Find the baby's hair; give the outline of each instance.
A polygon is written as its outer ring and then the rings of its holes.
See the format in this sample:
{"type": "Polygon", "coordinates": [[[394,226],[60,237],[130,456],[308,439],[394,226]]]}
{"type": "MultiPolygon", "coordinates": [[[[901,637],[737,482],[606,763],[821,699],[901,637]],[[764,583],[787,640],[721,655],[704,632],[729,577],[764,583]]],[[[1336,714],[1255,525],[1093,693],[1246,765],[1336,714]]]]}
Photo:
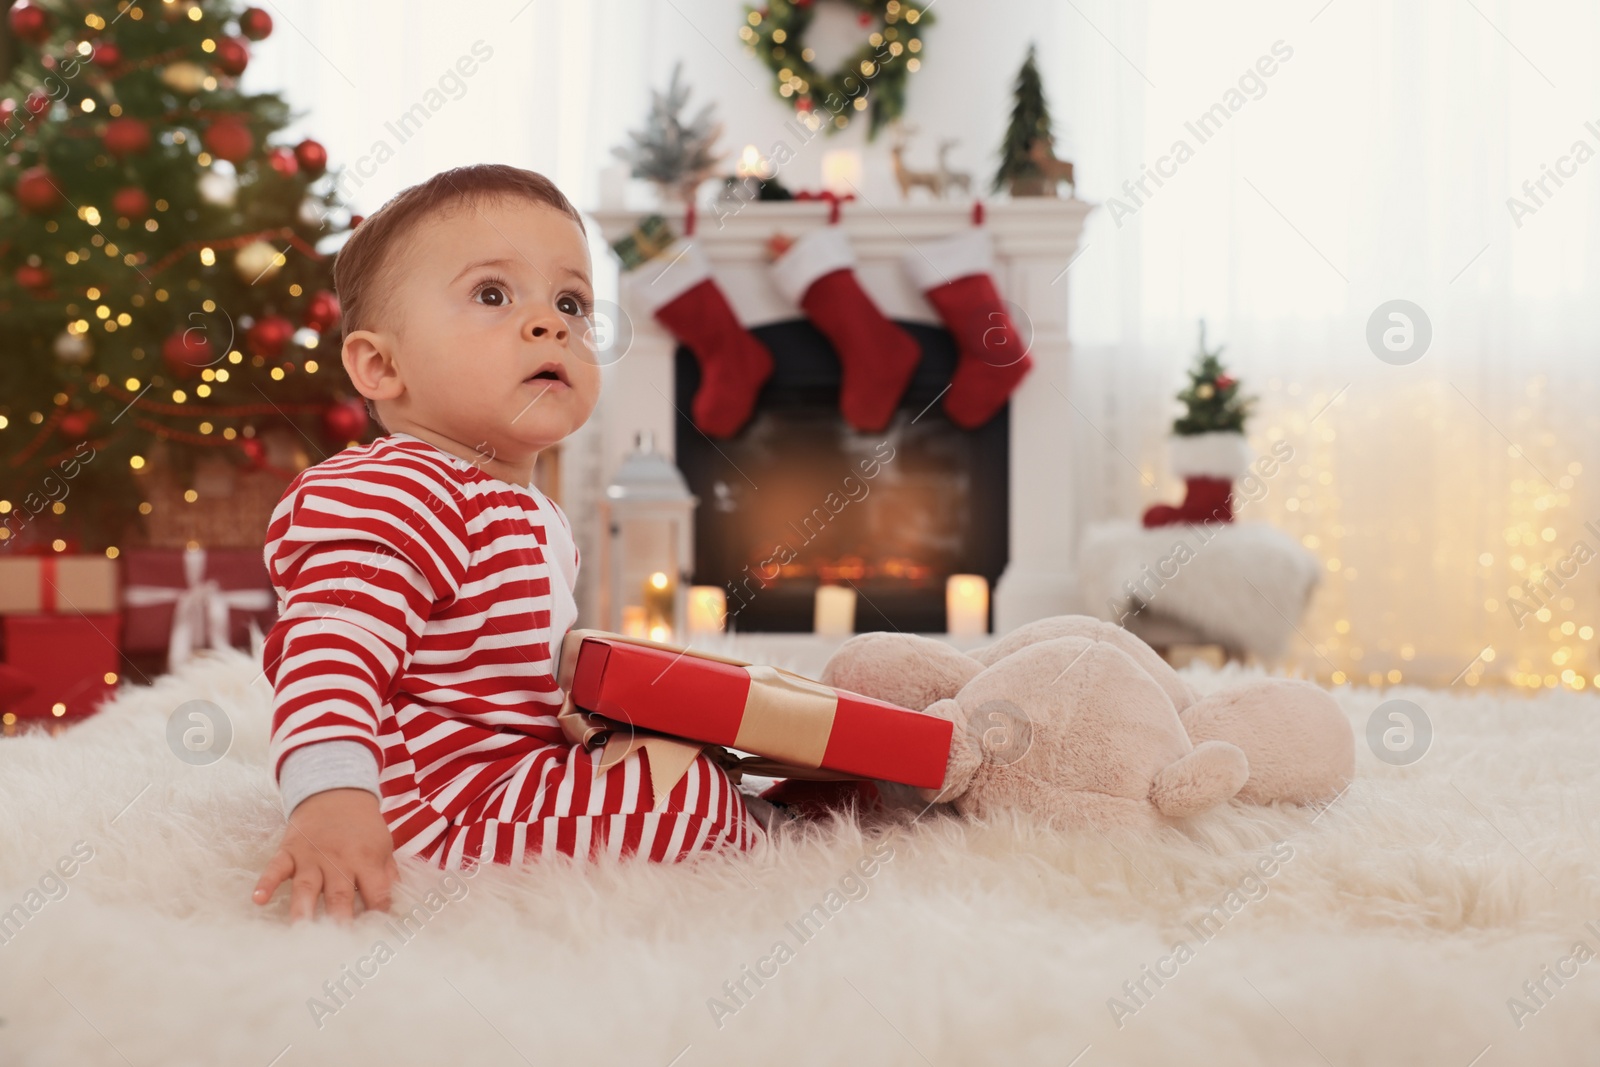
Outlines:
{"type": "MultiPolygon", "coordinates": [[[[337,255],[334,267],[335,292],[340,302],[343,332],[372,328],[387,310],[387,294],[393,292],[397,260],[406,247],[405,237],[437,215],[488,202],[518,199],[549,206],[571,217],[586,234],[581,215],[554,183],[539,173],[503,164],[480,164],[450,169],[400,192],[357,226],[337,255]]],[[[377,420],[376,405],[369,401],[368,410],[377,420]]]]}

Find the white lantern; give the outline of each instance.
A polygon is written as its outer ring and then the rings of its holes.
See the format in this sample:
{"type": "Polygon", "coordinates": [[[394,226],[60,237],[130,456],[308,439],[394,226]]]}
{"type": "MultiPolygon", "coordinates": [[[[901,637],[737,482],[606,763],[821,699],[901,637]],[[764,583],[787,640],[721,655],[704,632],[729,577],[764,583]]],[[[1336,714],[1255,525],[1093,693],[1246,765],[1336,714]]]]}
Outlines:
{"type": "Polygon", "coordinates": [[[656,450],[653,432],[637,434],[635,450],[624,459],[606,490],[603,509],[607,532],[601,613],[606,629],[679,644],[687,642],[685,607],[686,586],[693,564],[693,513],[698,502],[671,458],[656,450]]]}

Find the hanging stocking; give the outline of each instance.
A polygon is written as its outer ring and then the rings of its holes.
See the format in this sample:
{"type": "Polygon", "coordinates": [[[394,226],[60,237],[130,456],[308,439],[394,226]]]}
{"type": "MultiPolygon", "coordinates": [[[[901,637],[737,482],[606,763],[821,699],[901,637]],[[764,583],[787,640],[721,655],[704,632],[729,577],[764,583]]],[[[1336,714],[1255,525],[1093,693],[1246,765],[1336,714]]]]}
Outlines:
{"type": "Polygon", "coordinates": [[[694,424],[710,437],[733,437],[751,417],[759,390],[774,370],[770,351],[741,325],[713,276],[707,259],[691,241],[681,240],[626,275],[632,294],[678,341],[690,349],[699,364],[702,379],[690,405],[694,424]]]}
{"type": "Polygon", "coordinates": [[[919,343],[905,330],[889,320],[865,292],[855,276],[853,253],[844,234],[833,225],[803,235],[772,263],[771,275],[776,288],[802,309],[808,319],[830,340],[843,368],[840,409],[846,421],[859,431],[876,432],[888,425],[922,356],[919,343]]]}
{"type": "Polygon", "coordinates": [[[958,363],[942,405],[951,422],[968,430],[981,426],[997,413],[1034,363],[999,296],[992,278],[993,254],[991,238],[984,228],[976,226],[954,237],[918,246],[903,259],[909,274],[939,314],[958,346],[958,363]]]}
{"type": "Polygon", "coordinates": [[[1174,473],[1186,481],[1186,498],[1181,506],[1155,505],[1145,511],[1142,522],[1146,529],[1176,524],[1231,523],[1234,517],[1231,493],[1234,481],[1248,473],[1252,455],[1243,434],[1227,431],[1216,431],[1198,434],[1173,436],[1170,443],[1170,464],[1174,473]]]}

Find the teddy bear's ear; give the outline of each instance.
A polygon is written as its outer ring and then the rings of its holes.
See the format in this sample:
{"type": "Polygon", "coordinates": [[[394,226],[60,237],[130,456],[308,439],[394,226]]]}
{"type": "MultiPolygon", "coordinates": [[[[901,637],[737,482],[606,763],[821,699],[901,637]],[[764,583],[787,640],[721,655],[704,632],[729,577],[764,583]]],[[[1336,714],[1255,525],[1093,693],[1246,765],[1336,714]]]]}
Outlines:
{"type": "Polygon", "coordinates": [[[822,670],[819,680],[827,685],[920,711],[937,701],[953,696],[984,668],[982,664],[944,642],[922,636],[895,632],[870,632],[852,636],[837,649],[822,670]]]}
{"type": "Polygon", "coordinates": [[[929,802],[950,803],[967,792],[982,762],[982,755],[969,729],[967,711],[954,699],[942,699],[925,708],[927,713],[951,720],[954,726],[944,782],[940,789],[919,789],[918,793],[929,802]]]}

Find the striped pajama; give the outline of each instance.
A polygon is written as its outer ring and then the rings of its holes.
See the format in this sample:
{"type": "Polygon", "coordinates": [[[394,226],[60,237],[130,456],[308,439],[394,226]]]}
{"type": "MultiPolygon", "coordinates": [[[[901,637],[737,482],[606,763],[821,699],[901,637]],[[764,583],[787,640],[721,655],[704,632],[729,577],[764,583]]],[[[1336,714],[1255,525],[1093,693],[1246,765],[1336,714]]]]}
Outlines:
{"type": "Polygon", "coordinates": [[[441,867],[458,868],[470,861],[516,864],[547,851],[579,856],[635,854],[666,862],[708,850],[749,848],[761,832],[723,770],[702,756],[654,811],[647,754],[635,753],[596,779],[590,754],[566,742],[555,717],[565,697],[556,682],[552,651],[576,617],[571,591],[580,561],[564,513],[537,490],[496,480],[470,463],[408,434],[394,434],[303,471],[290,486],[269,525],[265,556],[282,608],[265,644],[264,660],[275,694],[270,756],[275,775],[291,751],[326,741],[358,742],[370,752],[379,772],[380,805],[398,856],[417,856],[441,867]]]}

